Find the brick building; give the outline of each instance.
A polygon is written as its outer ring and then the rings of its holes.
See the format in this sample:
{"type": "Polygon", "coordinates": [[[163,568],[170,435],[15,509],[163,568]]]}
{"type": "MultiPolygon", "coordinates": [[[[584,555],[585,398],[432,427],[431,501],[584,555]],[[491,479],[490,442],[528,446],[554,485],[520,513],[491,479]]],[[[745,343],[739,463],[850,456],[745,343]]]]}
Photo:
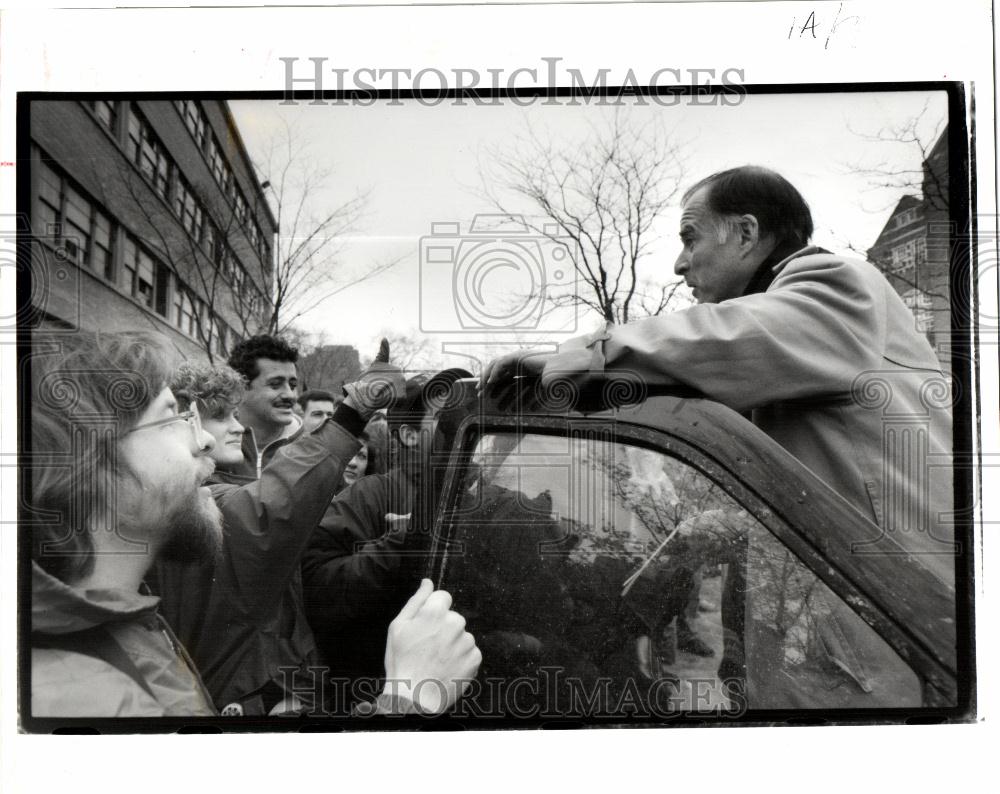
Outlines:
{"type": "Polygon", "coordinates": [[[950,220],[948,204],[948,155],[946,127],[928,154],[922,166],[921,196],[907,195],[900,199],[874,244],[867,252],[869,260],[876,264],[913,312],[917,329],[925,334],[934,348],[946,373],[951,373],[951,318],[949,248],[950,220]]]}
{"type": "Polygon", "coordinates": [[[273,274],[273,248],[277,225],[225,101],[161,100],[35,100],[30,103],[30,144],[31,310],[38,326],[96,330],[152,330],[162,333],[183,356],[223,359],[237,340],[259,330],[269,317],[273,274]]]}

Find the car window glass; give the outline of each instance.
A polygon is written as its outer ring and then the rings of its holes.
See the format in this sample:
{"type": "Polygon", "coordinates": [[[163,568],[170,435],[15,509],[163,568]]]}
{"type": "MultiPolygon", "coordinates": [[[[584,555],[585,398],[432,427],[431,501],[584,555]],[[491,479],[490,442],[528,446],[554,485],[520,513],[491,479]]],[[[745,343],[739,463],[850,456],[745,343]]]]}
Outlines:
{"type": "Polygon", "coordinates": [[[760,523],[706,475],[677,458],[595,434],[570,436],[530,434],[491,434],[480,439],[448,517],[452,530],[440,584],[450,591],[485,657],[468,708],[510,716],[628,717],[691,711],[804,708],[882,708],[920,705],[920,682],[914,673],[886,643],[760,523]]]}

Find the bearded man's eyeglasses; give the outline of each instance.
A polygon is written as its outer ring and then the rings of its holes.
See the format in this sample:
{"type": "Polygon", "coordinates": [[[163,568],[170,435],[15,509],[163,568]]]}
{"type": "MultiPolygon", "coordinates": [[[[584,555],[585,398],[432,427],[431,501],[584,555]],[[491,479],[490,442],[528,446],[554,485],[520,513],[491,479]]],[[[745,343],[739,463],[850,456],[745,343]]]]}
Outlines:
{"type": "Polygon", "coordinates": [[[166,418],[145,423],[136,426],[130,429],[125,435],[141,430],[156,427],[160,427],[181,421],[187,422],[194,435],[196,443],[198,443],[203,433],[200,414],[195,404],[192,402],[190,410],[182,412],[166,418]]]}

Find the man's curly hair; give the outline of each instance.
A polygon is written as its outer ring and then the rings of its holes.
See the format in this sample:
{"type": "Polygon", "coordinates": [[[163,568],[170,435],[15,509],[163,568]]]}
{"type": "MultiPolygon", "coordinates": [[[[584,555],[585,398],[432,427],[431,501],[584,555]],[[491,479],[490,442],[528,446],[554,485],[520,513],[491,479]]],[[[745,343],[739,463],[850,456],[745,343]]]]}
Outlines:
{"type": "Polygon", "coordinates": [[[245,383],[242,375],[227,365],[212,366],[189,362],[185,362],[178,367],[170,378],[169,387],[177,399],[181,410],[187,410],[193,399],[197,401],[199,409],[206,418],[221,419],[242,401],[245,391],[245,383]]]}
{"type": "Polygon", "coordinates": [[[297,349],[291,346],[279,337],[267,335],[259,335],[248,338],[235,346],[230,355],[228,365],[241,374],[249,384],[260,374],[258,359],[264,358],[275,361],[282,362],[297,363],[299,354],[297,349]]]}

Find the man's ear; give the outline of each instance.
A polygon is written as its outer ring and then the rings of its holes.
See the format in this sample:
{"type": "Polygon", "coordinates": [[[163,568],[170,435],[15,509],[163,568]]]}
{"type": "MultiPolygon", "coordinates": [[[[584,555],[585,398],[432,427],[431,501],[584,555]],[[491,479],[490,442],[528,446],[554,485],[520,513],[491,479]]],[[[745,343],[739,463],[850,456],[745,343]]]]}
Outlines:
{"type": "Polygon", "coordinates": [[[760,231],[759,224],[756,217],[751,214],[743,214],[738,221],[738,228],[740,247],[743,251],[748,252],[752,251],[757,245],[760,240],[760,231]]]}
{"type": "Polygon", "coordinates": [[[419,441],[419,430],[407,424],[402,424],[398,430],[398,435],[401,443],[407,447],[413,447],[417,445],[419,441]]]}

